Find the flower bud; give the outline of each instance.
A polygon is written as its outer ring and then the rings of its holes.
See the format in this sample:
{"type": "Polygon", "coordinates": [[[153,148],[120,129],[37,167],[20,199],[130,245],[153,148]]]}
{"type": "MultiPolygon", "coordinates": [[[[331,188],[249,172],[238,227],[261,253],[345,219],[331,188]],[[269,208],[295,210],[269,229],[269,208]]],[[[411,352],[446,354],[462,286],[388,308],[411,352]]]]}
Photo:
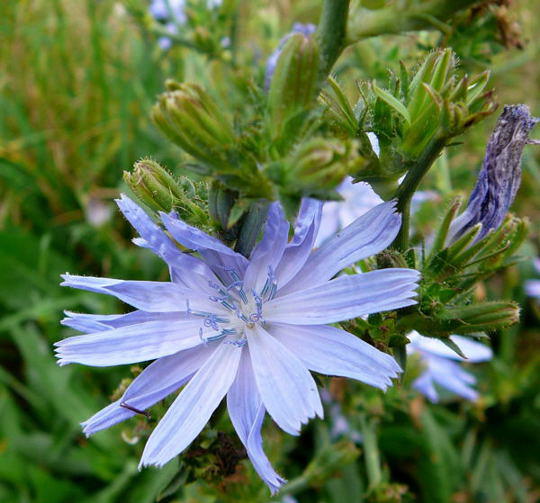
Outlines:
{"type": "Polygon", "coordinates": [[[197,159],[212,165],[219,165],[227,160],[226,152],[233,146],[235,139],[234,132],[231,125],[218,106],[208,93],[196,84],[186,83],[179,84],[171,81],[167,83],[168,91],[160,96],[157,104],[153,107],[152,114],[153,120],[162,132],[172,141],[197,159]]]}
{"type": "Polygon", "coordinates": [[[295,33],[289,38],[280,54],[270,85],[268,101],[269,121],[270,134],[273,139],[279,137],[286,126],[286,122],[311,106],[315,101],[318,80],[319,54],[317,43],[313,38],[300,33],[295,33]]]}
{"type": "Polygon", "coordinates": [[[465,334],[470,333],[488,331],[507,327],[516,323],[519,321],[519,307],[516,303],[505,301],[498,301],[473,304],[467,306],[445,307],[442,313],[439,314],[438,318],[443,325],[448,325],[449,331],[465,334]]]}
{"type": "Polygon", "coordinates": [[[314,138],[301,145],[292,157],[288,174],[291,183],[308,192],[319,191],[332,190],[341,182],[347,173],[347,166],[349,162],[350,154],[349,150],[346,145],[336,140],[328,140],[321,138],[314,138]]]}
{"type": "Polygon", "coordinates": [[[521,159],[524,147],[529,141],[530,132],[539,120],[531,116],[528,108],[524,104],[505,107],[489,140],[482,168],[479,174],[465,211],[452,223],[448,235],[448,239],[450,243],[454,242],[468,230],[478,224],[482,225],[481,231],[476,238],[477,241],[485,237],[488,232],[498,228],[503,221],[514,199],[521,180],[521,159]]]}
{"type": "Polygon", "coordinates": [[[155,161],[148,159],[144,159],[136,162],[132,172],[125,171],[123,177],[126,183],[137,197],[142,202],[150,208],[159,211],[169,212],[184,196],[183,191],[176,180],[162,167],[155,161]]]}
{"type": "Polygon", "coordinates": [[[402,318],[399,322],[399,328],[403,330],[414,330],[434,336],[445,336],[453,334],[468,334],[504,328],[519,322],[519,307],[516,303],[507,301],[478,302],[470,305],[446,306],[440,311],[429,316],[414,314],[402,318]]]}

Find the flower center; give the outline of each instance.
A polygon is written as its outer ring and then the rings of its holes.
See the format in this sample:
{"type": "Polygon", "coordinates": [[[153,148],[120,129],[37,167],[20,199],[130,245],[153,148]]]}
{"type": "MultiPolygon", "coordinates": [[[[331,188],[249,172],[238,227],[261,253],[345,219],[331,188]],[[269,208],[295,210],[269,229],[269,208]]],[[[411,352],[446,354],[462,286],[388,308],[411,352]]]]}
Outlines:
{"type": "Polygon", "coordinates": [[[189,308],[189,302],[187,309],[188,315],[203,317],[203,326],[199,330],[200,339],[205,343],[226,339],[226,343],[236,345],[241,347],[247,343],[245,328],[252,329],[257,324],[264,324],[263,313],[263,302],[270,300],[275,296],[277,289],[274,273],[269,266],[266,281],[258,293],[255,289],[247,290],[237,271],[233,270],[226,271],[230,279],[227,285],[209,282],[210,287],[216,291],[216,295],[211,295],[209,299],[225,308],[231,314],[227,316],[210,312],[196,311],[189,308]]]}

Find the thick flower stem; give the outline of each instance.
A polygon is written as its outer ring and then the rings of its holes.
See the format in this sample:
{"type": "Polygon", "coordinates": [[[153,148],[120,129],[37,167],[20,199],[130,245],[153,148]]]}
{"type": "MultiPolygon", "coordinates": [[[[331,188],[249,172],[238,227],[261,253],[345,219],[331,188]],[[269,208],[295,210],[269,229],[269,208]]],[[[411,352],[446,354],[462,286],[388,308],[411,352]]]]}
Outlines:
{"type": "Polygon", "coordinates": [[[408,250],[409,244],[410,222],[410,212],[411,200],[421,181],[430,168],[442,151],[446,144],[446,138],[435,137],[428,145],[413,167],[408,172],[405,178],[396,191],[395,197],[397,200],[397,209],[402,215],[402,224],[399,232],[392,246],[402,251],[408,250]]]}
{"type": "Polygon", "coordinates": [[[460,11],[481,3],[479,0],[433,0],[425,2],[418,2],[417,5],[407,6],[401,9],[394,6],[377,10],[360,9],[351,13],[347,41],[348,45],[364,39],[386,34],[396,34],[409,31],[444,28],[444,22],[460,11]]]}
{"type": "Polygon", "coordinates": [[[349,8],[349,0],[324,0],[323,7],[316,36],[319,45],[320,55],[320,73],[321,83],[325,80],[344,48],[346,43],[347,31],[347,23],[349,8]]]}

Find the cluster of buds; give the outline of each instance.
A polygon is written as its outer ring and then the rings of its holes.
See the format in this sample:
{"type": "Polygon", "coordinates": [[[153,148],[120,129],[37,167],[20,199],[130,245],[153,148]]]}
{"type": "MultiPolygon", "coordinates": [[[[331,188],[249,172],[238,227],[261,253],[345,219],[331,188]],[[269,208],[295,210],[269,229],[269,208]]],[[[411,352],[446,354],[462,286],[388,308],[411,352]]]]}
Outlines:
{"type": "Polygon", "coordinates": [[[236,138],[231,123],[217,104],[207,92],[198,85],[190,83],[179,83],[169,80],[166,83],[167,91],[159,97],[158,103],[152,108],[152,118],[161,131],[174,143],[198,160],[212,167],[220,167],[228,162],[229,154],[234,147],[236,138]]]}
{"type": "MultiPolygon", "coordinates": [[[[401,151],[406,159],[417,159],[435,137],[450,139],[462,133],[469,127],[492,113],[497,106],[491,99],[491,92],[485,90],[489,77],[489,72],[484,72],[471,78],[467,76],[458,77],[455,68],[455,56],[450,49],[430,54],[402,93],[406,97],[403,104],[405,110],[402,136],[401,151]]],[[[374,90],[380,99],[387,100],[390,95],[374,86],[374,90]]]]}
{"type": "Polygon", "coordinates": [[[484,72],[471,78],[457,75],[455,56],[450,49],[432,52],[415,73],[411,74],[403,68],[399,78],[395,77],[389,86],[390,90],[384,89],[374,82],[360,88],[360,100],[355,104],[350,102],[346,94],[334,80],[330,79],[330,86],[322,95],[330,125],[342,136],[357,138],[362,146],[360,153],[368,160],[355,175],[357,179],[370,182],[384,199],[393,193],[398,179],[427,155],[434,158],[451,139],[493,112],[496,106],[491,97],[492,93],[485,90],[490,73],[484,72]],[[381,152],[375,155],[368,139],[366,132],[377,135],[381,152]]]}

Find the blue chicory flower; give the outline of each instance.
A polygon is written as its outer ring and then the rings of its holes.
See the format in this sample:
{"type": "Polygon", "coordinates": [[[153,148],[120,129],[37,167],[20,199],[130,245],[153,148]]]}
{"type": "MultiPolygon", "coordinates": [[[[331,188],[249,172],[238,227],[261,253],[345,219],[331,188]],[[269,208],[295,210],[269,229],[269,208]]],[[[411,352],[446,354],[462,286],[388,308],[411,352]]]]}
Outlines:
{"type": "Polygon", "coordinates": [[[449,242],[455,241],[469,229],[478,224],[482,223],[482,228],[476,237],[477,241],[499,227],[503,221],[515,197],[521,181],[521,159],[524,147],[528,143],[535,143],[529,139],[530,133],[539,120],[531,115],[527,106],[522,105],[505,106],[488,143],[482,168],[465,210],[451,225],[448,237],[449,242]]]}
{"type": "Polygon", "coordinates": [[[432,402],[438,402],[438,393],[435,384],[452,392],[468,400],[473,401],[479,397],[477,391],[471,387],[476,383],[476,378],[470,373],[463,370],[457,362],[469,361],[473,363],[486,361],[491,359],[493,355],[491,349],[485,345],[458,335],[453,335],[449,338],[458,346],[466,357],[466,359],[462,358],[440,340],[420,335],[415,331],[408,335],[410,342],[407,346],[407,354],[415,354],[419,356],[425,369],[420,376],[413,382],[413,387],[424,395],[432,402]]]}
{"type": "Polygon", "coordinates": [[[277,64],[278,59],[285,44],[290,37],[295,33],[299,33],[303,34],[307,37],[311,36],[316,30],[316,25],[309,23],[305,24],[299,23],[294,23],[291,32],[282,37],[278,44],[278,46],[269,57],[266,64],[265,79],[265,90],[269,89],[271,80],[277,64]]]}
{"type": "Polygon", "coordinates": [[[199,257],[183,252],[145,212],[125,195],[117,201],[121,210],[140,235],[134,243],[150,249],[169,265],[170,282],[137,281],[65,275],[62,285],[114,296],[136,308],[132,313],[114,315],[68,314],[62,323],[87,334],[70,337],[56,343],[59,365],[78,363],[93,366],[112,366],[154,360],[130,385],[121,398],[82,423],[87,436],[133,416],[185,386],[147,440],[140,464],[162,466],[185,449],[197,436],[226,395],[230,418],[257,472],[274,493],[284,483],[263,452],[261,427],[266,411],[283,430],[295,436],[311,417],[324,415],[317,386],[309,371],[352,378],[385,390],[401,370],[393,358],[351,334],[330,324],[364,315],[413,305],[419,273],[411,269],[387,269],[335,277],[342,269],[385,248],[394,240],[401,223],[393,202],[379,205],[312,252],[320,220],[321,202],[310,199],[303,200],[292,240],[288,242],[289,226],[278,203],[271,204],[262,238],[248,259],[202,231],[183,222],[173,213],[159,215],[168,232],[178,243],[199,253],[199,257]]]}

